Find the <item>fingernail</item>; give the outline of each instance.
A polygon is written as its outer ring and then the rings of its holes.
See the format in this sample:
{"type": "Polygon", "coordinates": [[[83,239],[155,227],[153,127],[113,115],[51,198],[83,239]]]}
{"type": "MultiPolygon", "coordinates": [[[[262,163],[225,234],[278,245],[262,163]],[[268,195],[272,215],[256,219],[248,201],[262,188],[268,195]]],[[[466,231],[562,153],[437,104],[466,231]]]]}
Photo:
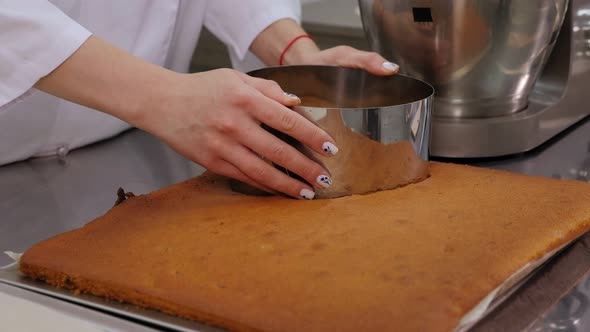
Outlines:
{"type": "Polygon", "coordinates": [[[399,69],[399,65],[397,65],[397,64],[387,61],[382,64],[382,66],[383,68],[388,71],[395,71],[399,69]]]}
{"type": "Polygon", "coordinates": [[[325,175],[320,175],[316,178],[316,182],[324,188],[329,188],[332,184],[332,180],[329,176],[325,175]]]}
{"type": "Polygon", "coordinates": [[[311,190],[305,188],[300,191],[300,196],[305,199],[310,200],[311,200],[314,198],[315,194],[315,192],[311,190]]]}
{"type": "Polygon", "coordinates": [[[331,155],[335,155],[337,154],[339,150],[333,143],[329,142],[325,142],[322,146],[322,150],[326,153],[331,155]]]}
{"type": "Polygon", "coordinates": [[[300,98],[296,95],[291,93],[285,92],[284,91],[284,95],[287,97],[291,99],[296,100],[300,102],[300,98]]]}

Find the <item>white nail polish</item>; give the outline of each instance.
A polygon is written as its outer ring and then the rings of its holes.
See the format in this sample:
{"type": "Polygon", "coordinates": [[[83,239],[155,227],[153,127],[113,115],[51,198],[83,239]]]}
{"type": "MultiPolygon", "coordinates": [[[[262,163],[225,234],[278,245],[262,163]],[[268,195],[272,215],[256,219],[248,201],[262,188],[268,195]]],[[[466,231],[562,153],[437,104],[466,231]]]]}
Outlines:
{"type": "Polygon", "coordinates": [[[399,69],[399,65],[396,64],[391,62],[385,61],[382,65],[383,68],[388,71],[395,71],[399,69]]]}
{"type": "Polygon", "coordinates": [[[329,142],[325,142],[322,146],[322,150],[326,153],[331,155],[335,155],[337,154],[339,150],[333,143],[329,142]]]}
{"type": "Polygon", "coordinates": [[[311,190],[305,188],[300,191],[300,196],[303,198],[308,200],[312,200],[314,198],[315,194],[316,193],[311,190]]]}
{"type": "Polygon", "coordinates": [[[284,95],[289,98],[296,100],[300,100],[300,98],[294,94],[286,92],[284,92],[284,95]]]}
{"type": "Polygon", "coordinates": [[[325,175],[320,175],[316,178],[316,182],[324,188],[327,188],[331,186],[332,184],[332,180],[329,176],[325,175]]]}

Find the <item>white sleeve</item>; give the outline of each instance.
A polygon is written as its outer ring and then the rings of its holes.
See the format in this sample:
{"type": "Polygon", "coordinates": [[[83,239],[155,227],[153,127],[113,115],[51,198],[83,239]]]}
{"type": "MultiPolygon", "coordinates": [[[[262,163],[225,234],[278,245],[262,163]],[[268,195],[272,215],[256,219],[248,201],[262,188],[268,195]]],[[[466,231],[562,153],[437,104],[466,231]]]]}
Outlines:
{"type": "Polygon", "coordinates": [[[230,53],[240,60],[244,60],[249,48],[255,37],[271,24],[278,20],[285,18],[291,18],[299,23],[301,19],[301,8],[300,1],[296,0],[209,0],[207,6],[204,25],[215,35],[229,47],[230,53]]]}
{"type": "Polygon", "coordinates": [[[81,46],[91,33],[70,18],[47,0],[0,0],[0,107],[19,97],[26,92],[41,78],[47,75],[62,63],[81,46]]]}

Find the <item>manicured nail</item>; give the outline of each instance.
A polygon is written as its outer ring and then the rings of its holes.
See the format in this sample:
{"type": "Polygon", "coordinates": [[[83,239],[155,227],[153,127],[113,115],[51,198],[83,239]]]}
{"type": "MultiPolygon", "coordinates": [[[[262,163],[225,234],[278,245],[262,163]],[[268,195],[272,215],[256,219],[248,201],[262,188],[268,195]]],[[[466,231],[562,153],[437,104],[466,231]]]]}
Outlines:
{"type": "Polygon", "coordinates": [[[289,98],[295,100],[297,100],[299,102],[301,101],[299,97],[294,94],[286,92],[284,92],[284,95],[289,98]]]}
{"type": "Polygon", "coordinates": [[[331,155],[335,155],[337,154],[339,150],[333,143],[329,142],[325,142],[322,146],[322,150],[326,153],[331,155]]]}
{"type": "Polygon", "coordinates": [[[311,190],[305,188],[300,191],[300,196],[305,199],[310,200],[311,200],[314,198],[315,194],[315,192],[311,190]]]}
{"type": "Polygon", "coordinates": [[[399,69],[399,65],[396,64],[388,61],[387,61],[383,63],[382,66],[386,71],[395,71],[399,69]]]}
{"type": "Polygon", "coordinates": [[[332,180],[329,176],[325,175],[320,175],[316,178],[316,182],[324,188],[327,188],[331,186],[332,184],[332,180]]]}

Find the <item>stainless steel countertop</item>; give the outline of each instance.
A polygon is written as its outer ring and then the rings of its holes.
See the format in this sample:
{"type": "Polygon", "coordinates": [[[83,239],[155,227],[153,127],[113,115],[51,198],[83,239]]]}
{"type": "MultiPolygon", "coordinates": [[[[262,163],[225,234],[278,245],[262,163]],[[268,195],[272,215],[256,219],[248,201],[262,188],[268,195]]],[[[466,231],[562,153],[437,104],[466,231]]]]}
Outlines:
{"type": "MultiPolygon", "coordinates": [[[[155,138],[139,130],[132,130],[112,139],[81,149],[73,151],[62,160],[52,157],[31,160],[0,167],[0,252],[7,250],[22,252],[37,242],[59,233],[78,227],[103,214],[111,208],[116,198],[116,191],[119,187],[141,194],[196,176],[202,172],[202,168],[185,160],[155,138]]],[[[571,130],[532,152],[516,156],[484,161],[460,161],[473,164],[529,174],[590,181],[590,119],[587,119],[571,130]]],[[[570,326],[569,331],[590,331],[590,275],[554,308],[534,329],[541,331],[562,330],[564,326],[570,326]]],[[[0,255],[0,267],[11,262],[7,257],[0,255]]]]}

